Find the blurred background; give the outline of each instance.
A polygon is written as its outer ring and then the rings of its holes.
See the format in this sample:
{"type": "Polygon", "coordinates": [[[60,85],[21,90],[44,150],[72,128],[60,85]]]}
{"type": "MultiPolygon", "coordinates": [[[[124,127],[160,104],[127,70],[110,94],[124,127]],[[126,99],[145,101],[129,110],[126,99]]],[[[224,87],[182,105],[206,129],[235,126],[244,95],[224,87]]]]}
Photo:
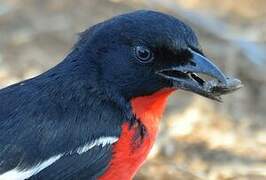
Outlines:
{"type": "Polygon", "coordinates": [[[190,93],[179,91],[171,96],[164,117],[159,138],[149,157],[149,159],[138,174],[135,180],[175,180],[196,180],[200,179],[219,180],[266,180],[266,39],[266,1],[262,0],[177,0],[83,0],[0,0],[0,88],[30,77],[37,75],[53,66],[63,59],[77,38],[77,33],[82,31],[92,25],[115,15],[138,9],[153,9],[174,15],[192,26],[198,35],[203,49],[207,55],[215,61],[226,73],[239,78],[243,81],[245,87],[233,94],[224,97],[224,103],[217,103],[190,93]]]}

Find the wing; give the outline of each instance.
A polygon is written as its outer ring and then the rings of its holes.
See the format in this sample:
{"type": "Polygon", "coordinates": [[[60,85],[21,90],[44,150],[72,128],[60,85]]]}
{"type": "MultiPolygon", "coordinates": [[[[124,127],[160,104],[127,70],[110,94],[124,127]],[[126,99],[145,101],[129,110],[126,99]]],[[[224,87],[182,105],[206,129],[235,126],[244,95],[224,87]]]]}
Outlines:
{"type": "Polygon", "coordinates": [[[0,179],[5,180],[25,180],[23,179],[36,180],[48,179],[59,180],[71,180],[75,179],[80,180],[85,180],[97,179],[101,175],[102,175],[107,168],[112,156],[112,144],[105,144],[104,146],[100,145],[96,145],[90,149],[85,152],[77,152],[79,151],[63,154],[65,155],[60,155],[54,156],[45,161],[38,164],[28,169],[15,169],[8,171],[0,176],[0,179]]]}
{"type": "Polygon", "coordinates": [[[90,180],[97,179],[106,170],[111,159],[112,153],[112,145],[109,144],[104,146],[97,146],[81,154],[77,153],[66,155],[62,157],[51,165],[38,173],[29,178],[29,180],[54,179],[52,180],[71,180],[75,179],[80,180],[90,180]]]}
{"type": "Polygon", "coordinates": [[[21,179],[28,178],[38,172],[31,178],[40,179],[43,177],[52,177],[44,179],[73,179],[76,175],[80,179],[89,177],[94,178],[101,174],[107,167],[112,155],[112,143],[99,143],[98,139],[109,137],[119,137],[121,132],[121,125],[126,118],[122,110],[102,94],[95,94],[94,88],[89,87],[78,80],[66,80],[66,77],[58,77],[54,75],[50,77],[49,74],[14,85],[7,88],[0,90],[0,174],[0,178],[8,173],[15,176],[19,171],[21,179]],[[79,147],[86,147],[83,153],[79,153],[79,147]]]}

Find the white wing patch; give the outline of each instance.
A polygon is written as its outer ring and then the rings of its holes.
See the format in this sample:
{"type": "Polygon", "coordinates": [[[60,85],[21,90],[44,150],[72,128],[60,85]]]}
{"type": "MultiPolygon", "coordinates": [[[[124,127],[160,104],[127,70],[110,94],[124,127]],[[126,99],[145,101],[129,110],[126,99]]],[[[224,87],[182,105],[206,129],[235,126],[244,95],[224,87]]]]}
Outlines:
{"type": "Polygon", "coordinates": [[[0,180],[23,180],[28,178],[38,173],[55,162],[60,158],[63,156],[61,155],[56,155],[58,156],[54,156],[43,162],[36,165],[36,166],[26,170],[21,170],[18,168],[16,168],[4,173],[5,174],[0,175],[0,180]]]}
{"type": "Polygon", "coordinates": [[[20,170],[18,167],[2,174],[0,174],[0,180],[23,180],[28,178],[38,173],[54,163],[58,160],[63,156],[68,154],[72,154],[76,152],[76,153],[81,154],[86,152],[92,148],[96,146],[101,146],[103,147],[107,145],[108,144],[112,144],[118,141],[118,138],[116,137],[101,137],[90,143],[88,143],[83,146],[78,148],[74,151],[72,151],[68,153],[60,154],[52,157],[44,161],[29,169],[24,170],[20,170]]]}
{"type": "Polygon", "coordinates": [[[81,153],[87,152],[87,151],[95,146],[101,146],[103,147],[108,144],[112,144],[116,142],[117,140],[118,142],[118,138],[116,137],[100,137],[100,138],[95,140],[94,142],[86,144],[85,146],[81,147],[80,147],[75,151],[79,154],[83,154],[81,153]]]}

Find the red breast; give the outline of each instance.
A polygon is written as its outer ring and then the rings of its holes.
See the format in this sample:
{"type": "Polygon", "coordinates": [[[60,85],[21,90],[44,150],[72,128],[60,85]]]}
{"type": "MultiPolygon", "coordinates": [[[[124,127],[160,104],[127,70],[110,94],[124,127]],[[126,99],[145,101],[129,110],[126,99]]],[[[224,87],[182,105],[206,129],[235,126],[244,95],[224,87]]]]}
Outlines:
{"type": "Polygon", "coordinates": [[[145,127],[147,133],[146,134],[141,144],[134,149],[133,141],[136,130],[136,128],[130,128],[128,123],[123,124],[122,128],[122,132],[120,137],[118,141],[114,146],[113,153],[113,159],[112,159],[109,167],[102,177],[101,175],[100,180],[115,180],[119,179],[128,180],[132,179],[146,158],[154,143],[158,132],[160,120],[162,115],[164,111],[168,96],[173,92],[173,89],[163,89],[149,96],[138,97],[131,100],[131,103],[133,110],[137,117],[145,127]]]}

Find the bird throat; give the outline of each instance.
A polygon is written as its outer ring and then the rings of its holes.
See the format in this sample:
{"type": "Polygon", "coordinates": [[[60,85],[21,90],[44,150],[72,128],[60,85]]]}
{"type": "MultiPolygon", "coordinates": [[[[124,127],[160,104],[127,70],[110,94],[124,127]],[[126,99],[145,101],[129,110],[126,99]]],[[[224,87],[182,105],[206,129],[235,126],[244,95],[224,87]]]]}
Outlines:
{"type": "Polygon", "coordinates": [[[151,133],[158,130],[159,124],[166,105],[168,97],[174,90],[174,89],[169,88],[165,88],[156,92],[151,95],[147,96],[138,97],[131,100],[131,104],[133,112],[140,121],[145,127],[147,129],[148,133],[151,133]]]}
{"type": "Polygon", "coordinates": [[[152,147],[154,143],[158,133],[160,120],[164,111],[167,101],[168,96],[175,90],[168,88],[167,89],[163,89],[156,92],[151,95],[147,96],[138,97],[131,100],[131,104],[133,112],[138,120],[135,126],[129,123],[124,123],[122,126],[122,130],[121,135],[118,141],[114,146],[113,152],[115,157],[112,159],[109,167],[102,177],[101,175],[100,180],[115,180],[118,176],[119,179],[128,180],[132,179],[138,170],[145,160],[152,147]],[[142,132],[143,128],[145,129],[145,133],[143,137],[142,136],[138,136],[139,132],[142,132]],[[135,137],[141,137],[138,139],[135,137]]]}

